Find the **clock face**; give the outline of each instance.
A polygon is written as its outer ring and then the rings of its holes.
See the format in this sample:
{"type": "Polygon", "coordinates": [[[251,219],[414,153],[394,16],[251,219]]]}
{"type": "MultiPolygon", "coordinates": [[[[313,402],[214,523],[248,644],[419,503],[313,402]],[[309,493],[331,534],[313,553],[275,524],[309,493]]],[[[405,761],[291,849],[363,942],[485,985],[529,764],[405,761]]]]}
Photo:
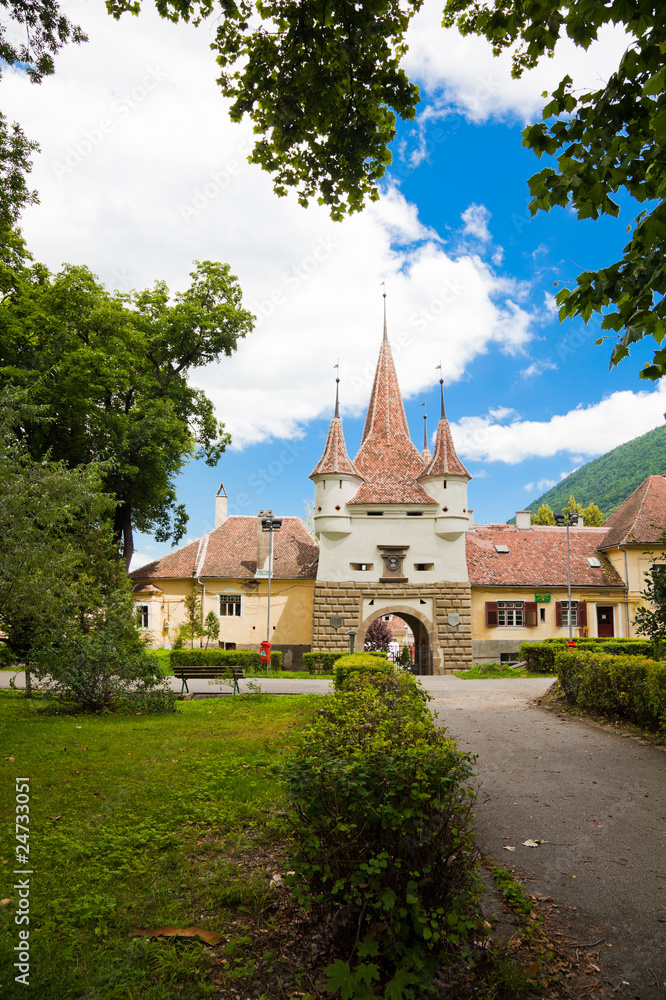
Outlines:
{"type": "Polygon", "coordinates": [[[391,572],[395,572],[400,569],[401,561],[398,556],[388,556],[386,559],[386,566],[387,570],[391,572]]]}

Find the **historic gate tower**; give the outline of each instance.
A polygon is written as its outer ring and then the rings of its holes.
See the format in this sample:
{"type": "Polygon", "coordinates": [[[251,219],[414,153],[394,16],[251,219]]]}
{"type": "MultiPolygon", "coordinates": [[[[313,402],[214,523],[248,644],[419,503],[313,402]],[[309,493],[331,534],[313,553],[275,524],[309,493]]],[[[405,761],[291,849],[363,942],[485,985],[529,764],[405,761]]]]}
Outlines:
{"type": "Polygon", "coordinates": [[[383,338],[359,452],[352,462],[346,452],[338,399],[322,457],[310,476],[315,484],[315,529],[321,550],[314,597],[313,649],[336,651],[345,647],[345,631],[357,630],[356,648],[362,650],[368,625],[383,614],[396,613],[410,625],[414,633],[417,671],[438,674],[472,666],[471,597],[465,554],[465,534],[470,522],[467,507],[467,484],[471,477],[456,455],[444,406],[442,379],[441,413],[433,456],[426,445],[421,453],[411,441],[384,318],[383,338]],[[331,616],[340,616],[343,624],[337,631],[331,623],[331,616]]]}

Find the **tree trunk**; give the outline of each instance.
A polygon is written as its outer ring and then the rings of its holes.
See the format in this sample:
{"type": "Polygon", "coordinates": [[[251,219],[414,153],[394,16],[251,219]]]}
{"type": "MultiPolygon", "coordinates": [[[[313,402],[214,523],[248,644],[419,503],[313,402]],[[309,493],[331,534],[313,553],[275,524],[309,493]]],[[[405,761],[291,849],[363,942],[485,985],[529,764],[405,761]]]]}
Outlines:
{"type": "Polygon", "coordinates": [[[128,573],[134,550],[133,539],[133,533],[131,519],[131,506],[127,503],[123,503],[116,507],[114,518],[114,539],[118,549],[118,558],[121,559],[121,551],[126,570],[128,573]]]}

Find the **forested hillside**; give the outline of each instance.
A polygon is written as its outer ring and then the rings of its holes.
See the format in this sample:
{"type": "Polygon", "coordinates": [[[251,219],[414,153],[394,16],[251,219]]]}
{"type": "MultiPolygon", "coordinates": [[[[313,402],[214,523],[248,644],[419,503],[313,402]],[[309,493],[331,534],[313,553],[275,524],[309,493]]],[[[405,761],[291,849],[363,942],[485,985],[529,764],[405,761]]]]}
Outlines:
{"type": "Polygon", "coordinates": [[[577,502],[585,506],[594,501],[607,518],[650,474],[666,474],[666,425],[663,425],[610,451],[586,464],[564,479],[550,490],[527,506],[535,513],[542,504],[548,504],[554,512],[559,512],[573,493],[577,502]]]}

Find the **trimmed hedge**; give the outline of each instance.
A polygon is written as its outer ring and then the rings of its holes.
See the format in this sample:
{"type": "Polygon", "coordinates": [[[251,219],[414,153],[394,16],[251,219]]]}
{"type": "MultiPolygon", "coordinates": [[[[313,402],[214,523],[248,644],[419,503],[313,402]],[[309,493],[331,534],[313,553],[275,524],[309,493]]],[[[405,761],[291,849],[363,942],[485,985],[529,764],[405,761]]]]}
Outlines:
{"type": "Polygon", "coordinates": [[[297,853],[290,863],[294,873],[288,880],[305,909],[316,908],[336,932],[338,949],[353,957],[347,962],[338,960],[327,968],[327,990],[349,997],[376,996],[414,998],[429,988],[434,973],[447,954],[468,955],[467,944],[479,926],[472,833],[467,822],[474,792],[468,787],[474,760],[436,727],[426,704],[428,698],[416,679],[384,662],[369,669],[367,654],[357,654],[337,663],[343,687],[326,699],[281,768],[292,804],[297,853]]]}
{"type": "Polygon", "coordinates": [[[345,655],[345,652],[335,652],[313,651],[309,653],[304,653],[302,657],[306,670],[311,673],[332,673],[335,662],[340,658],[345,655]]]}
{"type": "MultiPolygon", "coordinates": [[[[259,652],[250,650],[194,649],[179,649],[170,651],[170,667],[194,665],[227,666],[237,665],[247,669],[263,669],[260,659],[259,652]]],[[[271,669],[278,670],[282,668],[283,656],[282,651],[271,651],[271,669]]]]}
{"type": "Polygon", "coordinates": [[[666,663],[652,660],[644,657],[591,652],[587,650],[557,651],[555,663],[559,681],[566,698],[570,703],[606,716],[624,718],[646,728],[657,729],[666,729],[666,663]]]}
{"type": "MultiPolygon", "coordinates": [[[[519,649],[519,656],[525,661],[527,670],[534,672],[555,672],[555,655],[561,648],[568,649],[568,638],[552,638],[537,642],[523,642],[519,649]]],[[[618,655],[640,656],[652,658],[653,654],[653,645],[651,641],[642,639],[610,638],[582,638],[574,640],[577,649],[608,653],[618,655]]]]}
{"type": "Polygon", "coordinates": [[[386,654],[379,655],[375,652],[361,652],[339,657],[334,667],[334,687],[336,691],[345,690],[352,675],[369,680],[373,675],[378,674],[388,675],[396,672],[393,664],[387,660],[386,654]]]}

